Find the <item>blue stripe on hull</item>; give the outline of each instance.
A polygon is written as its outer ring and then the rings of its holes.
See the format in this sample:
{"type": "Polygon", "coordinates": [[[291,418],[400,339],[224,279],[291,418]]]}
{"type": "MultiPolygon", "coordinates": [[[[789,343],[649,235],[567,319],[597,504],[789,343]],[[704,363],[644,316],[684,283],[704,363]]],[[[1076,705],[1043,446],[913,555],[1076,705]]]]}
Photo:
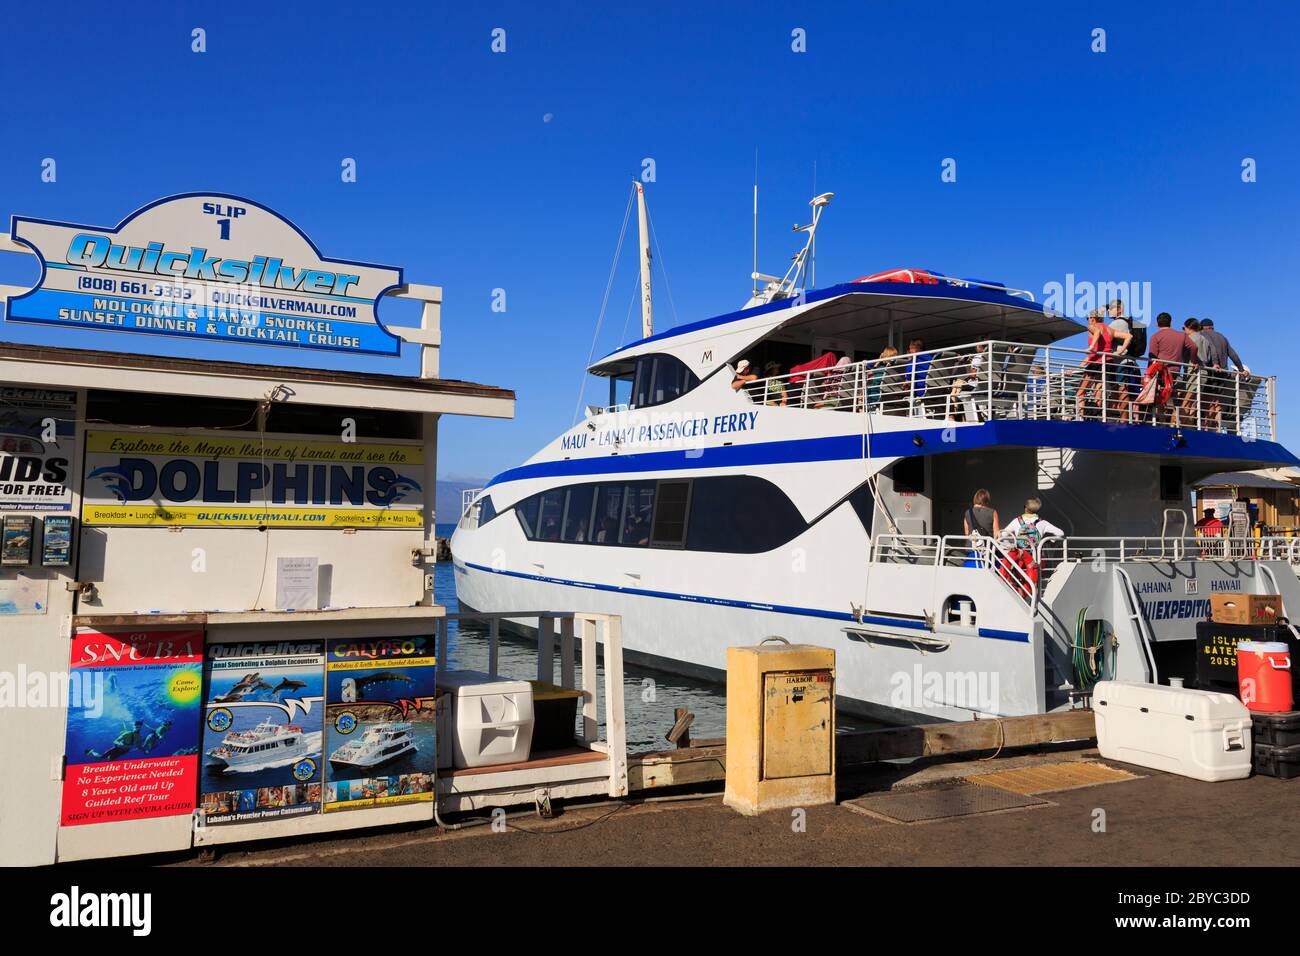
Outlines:
{"type": "MultiPolygon", "coordinates": [[[[891,458],[929,455],[992,447],[1050,447],[1188,457],[1200,457],[1267,464],[1300,465],[1299,459],[1277,443],[1212,432],[1182,431],[1183,445],[1176,447],[1174,428],[1095,422],[1000,420],[975,425],[947,426],[873,434],[870,441],[871,458],[891,458]]],[[[847,435],[542,462],[523,465],[501,473],[488,482],[488,487],[507,481],[543,477],[573,477],[635,472],[653,473],[689,469],[719,468],[864,459],[864,435],[858,433],[847,435]]]]}
{"type": "MultiPolygon", "coordinates": [[[[635,588],[619,587],[492,568],[466,561],[465,566],[479,571],[545,583],[654,598],[706,604],[793,615],[823,618],[858,623],[853,614],[821,609],[763,603],[635,588]]],[[[865,616],[860,623],[911,629],[928,630],[924,622],[911,619],[876,616],[865,616]]],[[[1027,643],[1030,639],[1028,633],[978,627],[978,636],[1027,643]]]]}

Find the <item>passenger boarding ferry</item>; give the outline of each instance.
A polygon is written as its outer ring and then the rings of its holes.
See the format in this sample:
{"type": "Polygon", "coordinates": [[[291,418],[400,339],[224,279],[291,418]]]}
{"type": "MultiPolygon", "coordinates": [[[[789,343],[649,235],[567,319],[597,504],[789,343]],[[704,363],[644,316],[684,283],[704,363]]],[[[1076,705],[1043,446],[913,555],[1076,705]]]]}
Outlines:
{"type": "Polygon", "coordinates": [[[1237,527],[1221,538],[1197,538],[1191,526],[1190,486],[1209,473],[1298,463],[1276,440],[1275,379],[1171,367],[1175,391],[1158,407],[1125,401],[1117,382],[1137,388],[1148,362],[1090,361],[1079,339],[1084,325],[1043,308],[1029,291],[907,268],[822,288],[802,288],[811,267],[817,224],[832,194],[816,197],[805,245],[783,278],[754,274],[755,290],[742,310],[653,332],[644,200],[639,187],[644,336],[590,365],[590,373],[608,380],[610,400],[526,461],[470,494],[452,542],[458,599],[464,609],[575,608],[620,615],[628,658],[668,670],[720,680],[728,648],[772,637],[835,648],[839,703],[851,711],[891,722],[1030,714],[1075,706],[1099,679],[1194,682],[1194,623],[1207,617],[1211,591],[1281,593],[1285,609],[1300,614],[1300,581],[1273,544],[1237,527]],[[1033,496],[1061,536],[969,537],[962,518],[978,488],[988,488],[1005,527],[1033,496]],[[784,372],[751,380],[736,373],[743,359],[757,373],[774,360],[784,372]],[[788,370],[829,353],[849,359],[802,372],[788,370]],[[898,357],[877,358],[890,345],[898,357]]]}

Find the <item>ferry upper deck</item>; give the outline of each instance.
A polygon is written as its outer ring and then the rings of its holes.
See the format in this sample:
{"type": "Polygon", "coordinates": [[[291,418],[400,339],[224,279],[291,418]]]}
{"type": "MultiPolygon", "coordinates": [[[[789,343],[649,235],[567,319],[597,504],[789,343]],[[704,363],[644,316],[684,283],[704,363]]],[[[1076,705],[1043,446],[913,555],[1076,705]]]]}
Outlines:
{"type": "MultiPolygon", "coordinates": [[[[1061,345],[1062,340],[1087,333],[1086,326],[1036,304],[1031,293],[991,283],[938,277],[927,282],[858,280],[765,303],[649,336],[619,349],[592,365],[590,372],[609,378],[610,402],[591,413],[666,406],[687,395],[712,375],[736,376],[741,361],[748,362],[747,375],[736,377],[737,402],[812,411],[865,412],[948,423],[1085,421],[1173,429],[1184,444],[1190,431],[1272,443],[1277,436],[1276,377],[1146,358],[1147,327],[1137,323],[1129,354],[1090,355],[1085,344],[1061,345]]],[[[1262,461],[1292,461],[1291,455],[1258,448],[1262,461]]],[[[1233,454],[1226,443],[1199,442],[1209,452],[1233,454]]]]}

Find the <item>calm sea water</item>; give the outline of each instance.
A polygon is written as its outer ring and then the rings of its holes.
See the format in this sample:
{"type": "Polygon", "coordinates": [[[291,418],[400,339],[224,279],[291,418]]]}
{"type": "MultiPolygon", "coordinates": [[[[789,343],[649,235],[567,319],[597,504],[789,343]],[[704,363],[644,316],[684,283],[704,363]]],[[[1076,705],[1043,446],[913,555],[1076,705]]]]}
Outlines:
{"type": "MultiPolygon", "coordinates": [[[[725,736],[725,689],[722,685],[697,681],[625,662],[624,673],[624,697],[629,752],[642,752],[672,748],[663,735],[673,726],[675,708],[688,708],[696,716],[690,731],[694,738],[720,738],[725,736]]],[[[449,628],[449,668],[487,670],[488,641],[486,624],[468,621],[458,627],[454,621],[449,628]]],[[[536,674],[536,644],[532,641],[503,633],[500,638],[499,673],[519,679],[532,679],[536,674]]],[[[450,562],[439,562],[435,571],[435,592],[437,600],[453,613],[460,609],[455,594],[454,573],[450,562]]],[[[836,718],[839,731],[868,728],[868,724],[841,714],[836,718]]],[[[455,526],[438,524],[436,531],[439,537],[449,538],[455,526]]]]}
{"type": "MultiPolygon", "coordinates": [[[[725,689],[721,686],[624,664],[624,697],[629,751],[639,752],[672,748],[663,735],[673,726],[675,709],[681,707],[690,709],[696,716],[690,732],[694,738],[725,737],[725,689]]],[[[486,670],[488,657],[487,625],[468,621],[458,627],[455,621],[449,626],[449,668],[486,670]]],[[[500,638],[498,671],[504,676],[529,680],[536,676],[536,645],[533,641],[503,633],[500,638]]],[[[452,613],[459,611],[451,562],[438,562],[435,571],[435,598],[452,613]]],[[[455,526],[439,524],[436,529],[438,537],[449,537],[455,526]]]]}

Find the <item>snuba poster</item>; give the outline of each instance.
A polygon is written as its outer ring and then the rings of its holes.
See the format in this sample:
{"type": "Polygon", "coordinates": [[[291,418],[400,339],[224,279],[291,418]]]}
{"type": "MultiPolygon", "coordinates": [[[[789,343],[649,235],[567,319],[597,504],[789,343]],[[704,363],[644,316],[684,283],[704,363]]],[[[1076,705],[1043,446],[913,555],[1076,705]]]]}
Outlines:
{"type": "Polygon", "coordinates": [[[203,647],[203,636],[200,630],[162,630],[111,635],[84,629],[73,635],[70,678],[78,683],[80,705],[69,708],[65,750],[67,762],[62,801],[62,824],[66,826],[186,814],[194,811],[197,786],[203,647]]]}
{"type": "Polygon", "coordinates": [[[324,641],[284,642],[211,644],[207,649],[200,802],[206,825],[241,823],[318,813],[321,805],[324,704],[324,641]]]}
{"type": "Polygon", "coordinates": [[[436,764],[435,729],[435,657],[432,637],[336,639],[327,642],[326,768],[324,806],[325,812],[432,800],[436,764]]]}

